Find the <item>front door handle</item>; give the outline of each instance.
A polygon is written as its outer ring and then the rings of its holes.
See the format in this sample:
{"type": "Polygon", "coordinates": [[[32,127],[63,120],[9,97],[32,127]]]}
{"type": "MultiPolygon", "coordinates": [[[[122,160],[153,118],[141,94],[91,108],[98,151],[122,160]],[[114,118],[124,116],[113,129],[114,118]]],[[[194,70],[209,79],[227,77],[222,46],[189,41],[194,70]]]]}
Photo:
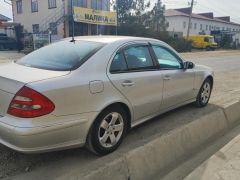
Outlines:
{"type": "Polygon", "coordinates": [[[163,79],[166,80],[171,80],[171,76],[167,75],[165,75],[163,79]]]}
{"type": "Polygon", "coordinates": [[[123,87],[131,86],[135,85],[135,83],[129,80],[125,80],[122,84],[123,87]]]}

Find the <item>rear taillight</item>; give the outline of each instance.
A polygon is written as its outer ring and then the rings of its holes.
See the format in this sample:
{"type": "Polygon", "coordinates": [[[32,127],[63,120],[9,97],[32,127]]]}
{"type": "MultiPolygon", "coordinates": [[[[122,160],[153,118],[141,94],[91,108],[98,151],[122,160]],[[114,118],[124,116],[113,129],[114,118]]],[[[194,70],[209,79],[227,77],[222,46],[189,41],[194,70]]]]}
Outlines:
{"type": "Polygon", "coordinates": [[[50,113],[54,110],[55,106],[52,101],[51,101],[46,97],[38,92],[28,87],[25,86],[17,92],[15,96],[11,102],[9,107],[8,110],[8,114],[18,117],[25,118],[30,118],[42,116],[50,113]]]}

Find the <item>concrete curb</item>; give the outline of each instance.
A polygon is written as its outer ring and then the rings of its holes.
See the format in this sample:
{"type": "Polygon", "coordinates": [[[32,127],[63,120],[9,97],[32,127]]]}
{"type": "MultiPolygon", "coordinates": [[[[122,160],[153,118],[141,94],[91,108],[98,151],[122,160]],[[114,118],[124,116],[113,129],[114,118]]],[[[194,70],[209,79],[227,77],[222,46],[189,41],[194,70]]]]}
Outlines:
{"type": "Polygon", "coordinates": [[[226,105],[222,108],[219,108],[214,111],[204,115],[200,118],[188,124],[178,128],[172,131],[167,134],[153,140],[142,146],[132,150],[122,157],[111,162],[91,173],[83,177],[68,177],[68,179],[100,180],[98,179],[110,180],[114,178],[116,180],[139,180],[152,179],[168,168],[172,167],[191,152],[212,139],[226,132],[230,128],[237,124],[240,119],[240,102],[236,100],[236,102],[226,105]]]}
{"type": "Polygon", "coordinates": [[[225,114],[226,118],[228,121],[228,123],[230,127],[234,127],[238,122],[240,119],[240,102],[238,101],[234,101],[236,102],[233,102],[224,106],[223,110],[225,114]]]}

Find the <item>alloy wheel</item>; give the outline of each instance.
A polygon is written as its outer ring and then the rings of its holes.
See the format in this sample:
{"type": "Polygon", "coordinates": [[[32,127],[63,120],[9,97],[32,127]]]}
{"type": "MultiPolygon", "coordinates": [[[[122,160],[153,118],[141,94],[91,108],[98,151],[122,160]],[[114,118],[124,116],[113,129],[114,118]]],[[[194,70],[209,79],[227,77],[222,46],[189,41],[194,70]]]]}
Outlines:
{"type": "Polygon", "coordinates": [[[208,101],[210,97],[211,91],[211,84],[210,86],[209,82],[205,82],[202,88],[201,96],[201,100],[203,104],[206,104],[208,101]]]}
{"type": "Polygon", "coordinates": [[[98,133],[99,143],[100,141],[101,146],[105,147],[106,148],[110,148],[117,144],[121,137],[123,133],[124,127],[124,123],[123,118],[120,113],[116,112],[111,112],[113,113],[108,114],[102,121],[99,128],[98,133]]]}

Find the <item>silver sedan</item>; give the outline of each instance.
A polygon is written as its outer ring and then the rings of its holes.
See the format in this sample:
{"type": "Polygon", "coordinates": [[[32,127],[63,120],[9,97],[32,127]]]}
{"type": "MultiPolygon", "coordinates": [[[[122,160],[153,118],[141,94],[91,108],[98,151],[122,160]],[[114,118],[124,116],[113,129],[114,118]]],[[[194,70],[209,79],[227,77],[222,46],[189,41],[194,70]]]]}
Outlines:
{"type": "Polygon", "coordinates": [[[183,105],[194,102],[197,107],[207,106],[213,85],[213,72],[210,68],[182,60],[178,53],[168,45],[158,40],[145,38],[112,36],[88,36],[86,37],[76,37],[74,41],[68,38],[37,50],[17,61],[0,66],[0,143],[20,152],[29,153],[41,152],[85,146],[97,154],[106,154],[114,151],[121,143],[129,129],[158,115],[183,105]]]}

